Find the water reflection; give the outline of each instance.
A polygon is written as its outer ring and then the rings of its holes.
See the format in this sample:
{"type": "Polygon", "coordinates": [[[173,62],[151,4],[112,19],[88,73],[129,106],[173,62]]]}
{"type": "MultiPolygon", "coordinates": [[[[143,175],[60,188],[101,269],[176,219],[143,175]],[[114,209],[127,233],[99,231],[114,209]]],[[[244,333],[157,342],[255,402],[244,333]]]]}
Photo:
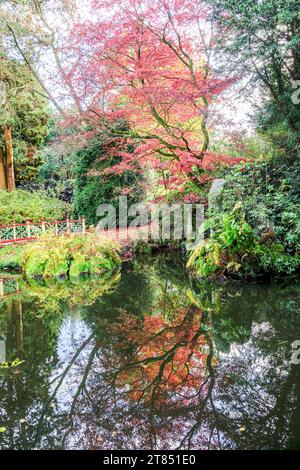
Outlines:
{"type": "Polygon", "coordinates": [[[24,360],[20,365],[0,370],[0,427],[7,428],[0,436],[1,448],[28,449],[34,448],[147,449],[189,448],[196,449],[232,449],[300,448],[300,366],[291,365],[291,343],[300,337],[300,285],[241,286],[237,285],[218,286],[194,283],[175,260],[158,257],[147,262],[134,262],[110,280],[85,280],[77,285],[22,285],[22,294],[10,297],[0,307],[0,335],[2,343],[2,361],[24,360]]]}

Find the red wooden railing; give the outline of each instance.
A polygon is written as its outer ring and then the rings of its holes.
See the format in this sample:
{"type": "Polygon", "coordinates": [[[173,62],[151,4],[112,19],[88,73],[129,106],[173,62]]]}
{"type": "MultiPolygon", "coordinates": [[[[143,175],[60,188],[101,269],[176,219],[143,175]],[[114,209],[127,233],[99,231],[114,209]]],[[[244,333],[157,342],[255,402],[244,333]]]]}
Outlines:
{"type": "Polygon", "coordinates": [[[72,219],[49,221],[45,219],[41,220],[41,222],[32,222],[28,220],[24,223],[7,225],[0,225],[0,245],[30,241],[36,240],[47,233],[58,236],[64,233],[70,234],[71,233],[81,233],[85,234],[86,228],[85,217],[81,217],[83,218],[74,220],[72,219]]]}

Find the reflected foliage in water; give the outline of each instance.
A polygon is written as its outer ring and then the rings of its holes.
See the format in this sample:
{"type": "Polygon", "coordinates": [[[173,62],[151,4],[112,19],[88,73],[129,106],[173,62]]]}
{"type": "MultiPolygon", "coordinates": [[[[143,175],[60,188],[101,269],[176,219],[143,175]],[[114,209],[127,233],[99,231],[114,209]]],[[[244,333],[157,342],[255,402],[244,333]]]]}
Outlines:
{"type": "Polygon", "coordinates": [[[145,449],[243,449],[300,448],[300,366],[291,364],[291,343],[300,337],[300,284],[254,286],[198,284],[190,279],[178,260],[160,256],[125,266],[122,273],[109,280],[84,280],[78,284],[22,285],[22,293],[3,302],[0,308],[0,361],[12,361],[18,357],[22,362],[18,366],[0,370],[0,427],[7,428],[0,436],[1,448],[24,449],[38,448],[145,449]]]}

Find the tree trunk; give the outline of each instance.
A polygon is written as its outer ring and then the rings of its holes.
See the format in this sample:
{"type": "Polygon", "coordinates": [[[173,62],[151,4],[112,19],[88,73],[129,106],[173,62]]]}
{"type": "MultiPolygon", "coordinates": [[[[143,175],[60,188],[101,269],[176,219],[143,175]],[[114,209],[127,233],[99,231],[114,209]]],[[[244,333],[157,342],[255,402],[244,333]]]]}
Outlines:
{"type": "Polygon", "coordinates": [[[204,97],[202,97],[203,109],[200,125],[200,131],[203,140],[201,144],[201,157],[203,157],[203,154],[208,150],[209,144],[210,139],[207,127],[207,125],[209,114],[209,105],[208,100],[204,97]]]}
{"type": "Polygon", "coordinates": [[[4,158],[3,152],[1,148],[0,149],[0,190],[6,190],[7,188],[6,174],[4,158]]]}
{"type": "Polygon", "coordinates": [[[4,129],[4,140],[6,152],[6,169],[7,183],[7,187],[9,191],[13,191],[15,188],[14,164],[13,150],[12,143],[12,138],[11,127],[5,124],[4,129]]]}

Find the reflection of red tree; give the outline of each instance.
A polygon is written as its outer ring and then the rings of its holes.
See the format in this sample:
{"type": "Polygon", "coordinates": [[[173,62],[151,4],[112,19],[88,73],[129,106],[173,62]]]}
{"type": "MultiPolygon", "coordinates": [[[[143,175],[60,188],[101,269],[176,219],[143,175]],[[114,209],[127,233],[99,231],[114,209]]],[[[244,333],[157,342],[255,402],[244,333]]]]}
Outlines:
{"type": "Polygon", "coordinates": [[[124,315],[118,327],[122,333],[126,331],[125,342],[134,347],[134,352],[128,363],[119,369],[116,376],[116,384],[127,389],[132,400],[142,400],[156,407],[167,403],[178,406],[187,406],[192,399],[198,396],[206,376],[207,344],[201,328],[202,311],[195,307],[180,310],[174,321],[167,321],[162,316],[146,317],[142,321],[124,315]]]}

